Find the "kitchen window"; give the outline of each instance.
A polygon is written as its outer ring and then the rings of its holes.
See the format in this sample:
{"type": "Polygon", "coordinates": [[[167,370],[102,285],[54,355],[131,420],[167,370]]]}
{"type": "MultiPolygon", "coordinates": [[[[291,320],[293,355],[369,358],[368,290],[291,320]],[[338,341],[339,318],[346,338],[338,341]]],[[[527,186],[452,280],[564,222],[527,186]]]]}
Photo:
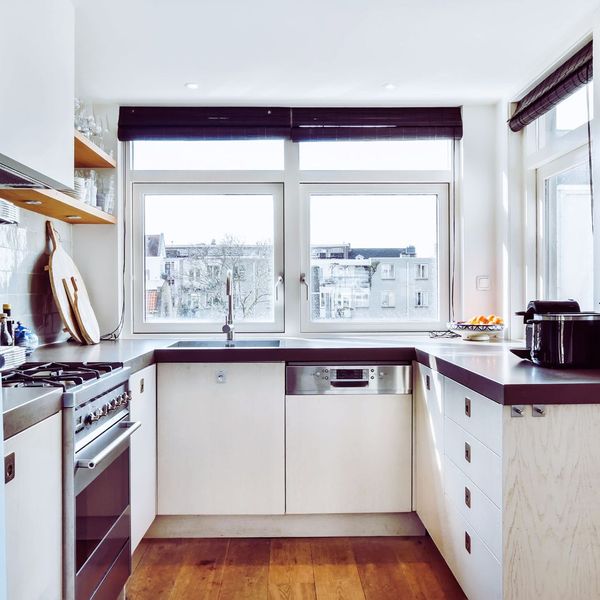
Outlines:
{"type": "Polygon", "coordinates": [[[306,235],[302,269],[304,276],[303,331],[370,331],[438,328],[448,317],[448,200],[447,185],[405,184],[337,185],[314,184],[302,186],[302,201],[306,235]],[[421,292],[419,303],[415,302],[415,286],[420,274],[431,274],[428,290],[421,292]],[[376,298],[376,302],[356,301],[372,296],[376,298]]]}
{"type": "Polygon", "coordinates": [[[225,281],[229,271],[233,275],[235,324],[238,331],[281,331],[283,327],[283,295],[276,292],[277,277],[283,268],[282,190],[280,185],[256,184],[135,184],[134,192],[135,249],[146,249],[135,254],[135,263],[140,272],[151,272],[144,282],[145,289],[138,289],[134,302],[134,327],[137,332],[220,332],[227,310],[225,281]]]}

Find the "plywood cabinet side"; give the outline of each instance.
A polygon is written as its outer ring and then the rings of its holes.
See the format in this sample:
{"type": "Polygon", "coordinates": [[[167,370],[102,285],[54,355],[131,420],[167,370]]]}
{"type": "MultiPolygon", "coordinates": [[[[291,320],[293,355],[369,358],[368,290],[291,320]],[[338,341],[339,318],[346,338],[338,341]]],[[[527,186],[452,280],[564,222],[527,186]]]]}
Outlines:
{"type": "Polygon", "coordinates": [[[157,378],[158,400],[158,513],[162,515],[204,515],[283,514],[285,507],[285,483],[284,414],[285,396],[284,363],[180,363],[159,365],[157,378]]]}
{"type": "Polygon", "coordinates": [[[156,365],[151,365],[131,375],[130,380],[130,387],[132,398],[130,406],[130,420],[141,422],[142,426],[131,438],[131,548],[133,552],[154,520],[156,512],[157,476],[156,451],[156,365]]]}
{"type": "Polygon", "coordinates": [[[504,599],[509,600],[587,600],[600,597],[600,405],[556,405],[547,407],[545,417],[533,418],[529,410],[524,418],[510,418],[510,407],[503,407],[503,571],[504,599]]]}

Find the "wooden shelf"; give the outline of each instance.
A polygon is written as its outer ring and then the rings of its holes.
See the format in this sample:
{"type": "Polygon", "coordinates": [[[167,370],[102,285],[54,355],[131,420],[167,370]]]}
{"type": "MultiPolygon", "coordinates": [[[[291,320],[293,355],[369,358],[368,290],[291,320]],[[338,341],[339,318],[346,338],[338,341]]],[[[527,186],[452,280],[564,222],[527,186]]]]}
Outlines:
{"type": "Polygon", "coordinates": [[[116,168],[116,161],[103,150],[75,129],[74,136],[74,164],[75,168],[116,168]]]}
{"type": "Polygon", "coordinates": [[[0,197],[10,201],[21,208],[32,211],[73,224],[115,224],[117,221],[115,216],[87,204],[62,192],[51,189],[0,188],[0,197]],[[41,202],[41,204],[26,204],[27,200],[41,202]]]}

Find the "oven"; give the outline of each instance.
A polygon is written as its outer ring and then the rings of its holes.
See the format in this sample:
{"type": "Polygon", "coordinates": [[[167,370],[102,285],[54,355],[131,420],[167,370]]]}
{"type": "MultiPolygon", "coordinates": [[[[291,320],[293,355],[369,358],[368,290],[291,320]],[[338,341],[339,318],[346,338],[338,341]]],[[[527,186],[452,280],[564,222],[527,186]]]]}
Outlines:
{"type": "Polygon", "coordinates": [[[85,447],[75,453],[75,463],[76,469],[74,479],[75,507],[75,600],[114,600],[123,588],[130,573],[130,450],[129,437],[141,424],[128,421],[128,413],[85,447]]]}
{"type": "Polygon", "coordinates": [[[127,371],[122,369],[91,384],[63,394],[63,426],[64,448],[63,460],[64,528],[63,540],[64,550],[64,600],[116,600],[131,573],[130,517],[130,436],[141,426],[140,422],[130,422],[129,403],[130,397],[127,371]]]}

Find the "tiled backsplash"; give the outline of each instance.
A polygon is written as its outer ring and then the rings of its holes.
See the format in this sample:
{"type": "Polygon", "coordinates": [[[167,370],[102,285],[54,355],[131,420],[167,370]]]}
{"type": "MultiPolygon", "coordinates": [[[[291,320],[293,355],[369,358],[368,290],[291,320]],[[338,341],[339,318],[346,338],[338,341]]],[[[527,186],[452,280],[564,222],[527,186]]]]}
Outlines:
{"type": "MultiPolygon", "coordinates": [[[[48,274],[43,268],[48,264],[50,248],[47,241],[46,228],[47,217],[20,209],[20,225],[0,224],[0,304],[7,303],[12,304],[12,315],[26,326],[32,328],[39,337],[41,345],[68,338],[62,330],[63,326],[52,295],[48,274]]],[[[66,251],[72,255],[71,225],[53,219],[54,226],[66,251]]]]}

